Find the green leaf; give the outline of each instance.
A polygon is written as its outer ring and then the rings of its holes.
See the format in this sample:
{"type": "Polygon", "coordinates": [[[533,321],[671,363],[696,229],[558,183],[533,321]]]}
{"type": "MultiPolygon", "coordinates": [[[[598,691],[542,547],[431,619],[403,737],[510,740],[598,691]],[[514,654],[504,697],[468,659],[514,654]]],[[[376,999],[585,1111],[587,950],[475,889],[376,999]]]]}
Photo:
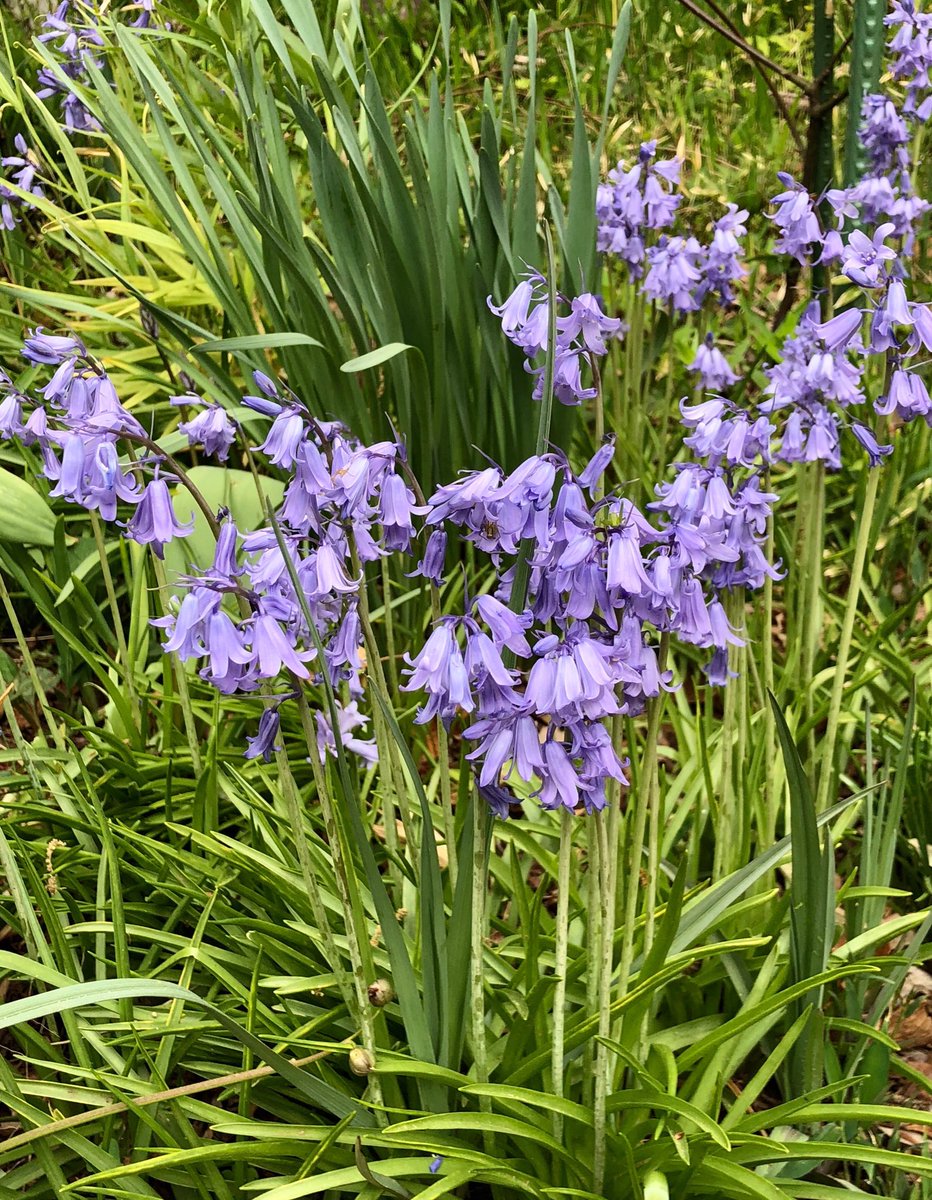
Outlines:
{"type": "Polygon", "coordinates": [[[191,349],[194,353],[203,354],[226,351],[227,352],[261,350],[283,347],[298,346],[308,346],[326,349],[322,342],[305,334],[294,332],[270,332],[272,333],[249,335],[206,341],[192,345],[191,349]]]}
{"type": "Polygon", "coordinates": [[[725,1150],[730,1150],[731,1144],[728,1136],[720,1125],[695,1106],[673,1095],[641,1086],[640,1088],[616,1092],[607,1098],[607,1111],[631,1109],[643,1106],[659,1111],[673,1113],[694,1124],[725,1150]]]}
{"type": "Polygon", "coordinates": [[[23,545],[50,547],[54,544],[55,515],[41,495],[25,480],[5,468],[0,468],[0,540],[23,545]]]}
{"type": "Polygon", "coordinates": [[[96,1006],[107,1008],[120,999],[135,998],[181,1000],[204,1009],[217,1021],[315,1105],[341,1118],[354,1113],[357,1125],[375,1125],[372,1116],[359,1108],[352,1100],[293,1064],[270,1048],[217,1007],[191,991],[169,981],[121,978],[80,983],[0,1005],[0,1030],[19,1024],[37,1021],[75,1009],[96,1006]]]}
{"type": "Polygon", "coordinates": [[[345,373],[350,373],[367,370],[386,362],[407,350],[416,349],[407,343],[392,342],[345,362],[340,365],[340,370],[345,373]]]}

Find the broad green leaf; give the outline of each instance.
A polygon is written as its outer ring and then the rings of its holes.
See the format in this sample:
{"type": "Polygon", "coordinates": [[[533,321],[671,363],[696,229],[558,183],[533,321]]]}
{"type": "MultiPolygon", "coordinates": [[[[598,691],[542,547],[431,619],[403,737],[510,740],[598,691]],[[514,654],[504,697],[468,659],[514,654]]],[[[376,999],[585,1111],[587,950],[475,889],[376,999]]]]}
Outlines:
{"type": "Polygon", "coordinates": [[[351,373],[368,370],[392,359],[405,351],[416,348],[408,344],[397,342],[392,342],[345,362],[340,365],[340,370],[345,373],[351,373]]]}
{"type": "Polygon", "coordinates": [[[163,980],[122,978],[75,984],[0,1005],[0,1030],[19,1024],[36,1021],[75,1009],[97,1006],[107,1008],[118,1000],[135,998],[182,1000],[203,1009],[314,1104],[340,1118],[356,1112],[356,1121],[363,1125],[373,1124],[372,1116],[357,1107],[352,1100],[293,1064],[269,1047],[214,1005],[187,989],[163,980]]]}
{"type": "Polygon", "coordinates": [[[7,541],[15,544],[50,547],[54,544],[55,516],[42,496],[26,480],[4,468],[0,468],[0,541],[7,541]]]}

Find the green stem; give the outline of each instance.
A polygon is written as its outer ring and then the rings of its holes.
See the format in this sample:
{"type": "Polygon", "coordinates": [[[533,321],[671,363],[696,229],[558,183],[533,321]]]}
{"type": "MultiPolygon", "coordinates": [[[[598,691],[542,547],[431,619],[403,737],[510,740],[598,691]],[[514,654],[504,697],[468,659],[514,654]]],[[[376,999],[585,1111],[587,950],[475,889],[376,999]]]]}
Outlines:
{"type": "MultiPolygon", "coordinates": [[[[601,934],[603,916],[600,891],[601,876],[599,849],[594,830],[594,821],[586,820],[587,846],[586,901],[586,947],[590,968],[586,974],[586,1011],[590,1016],[597,1011],[599,991],[599,978],[598,967],[600,960],[601,934]]],[[[583,1104],[589,1108],[594,1104],[595,1090],[595,1074],[596,1045],[592,1039],[588,1039],[584,1047],[582,1068],[583,1082],[583,1104]]]]}
{"type": "MultiPolygon", "coordinates": [[[[719,822],[715,832],[713,879],[721,879],[740,865],[746,836],[747,816],[736,793],[736,759],[741,771],[743,765],[742,746],[742,713],[746,672],[742,670],[741,661],[743,647],[728,646],[728,670],[738,678],[729,679],[724,691],[724,710],[720,730],[721,761],[719,822]]],[[[727,615],[730,623],[739,630],[743,627],[744,603],[744,589],[738,589],[727,597],[727,615]]]]}
{"type": "Polygon", "coordinates": [[[123,669],[124,679],[129,701],[134,714],[134,719],[138,729],[139,717],[138,704],[131,662],[111,571],[99,515],[95,510],[90,510],[91,522],[99,558],[119,656],[123,669]]]}
{"type": "MultiPolygon", "coordinates": [[[[397,745],[377,703],[372,705],[373,725],[381,760],[387,768],[382,781],[390,786],[385,790],[390,799],[391,812],[385,812],[386,838],[395,836],[395,809],[400,814],[410,861],[417,864],[419,842],[416,836],[410,813],[404,799],[407,793],[397,745]]],[[[353,572],[361,578],[358,594],[358,613],[366,647],[367,667],[383,697],[389,696],[381,660],[381,655],[370,615],[367,586],[364,570],[351,537],[351,560],[353,572]]],[[[423,836],[430,836],[432,831],[423,830],[423,836]]]]}
{"type": "Polygon", "coordinates": [[[801,628],[803,632],[803,654],[801,666],[801,676],[806,692],[806,712],[810,723],[809,744],[809,762],[815,758],[815,737],[812,719],[815,705],[813,681],[822,625],[821,589],[823,580],[825,484],[825,465],[820,461],[812,464],[809,491],[808,542],[806,560],[805,608],[801,616],[801,628]]]}
{"type": "MultiPolygon", "coordinates": [[[[772,706],[766,700],[766,696],[775,693],[773,630],[773,580],[769,574],[764,577],[761,641],[763,682],[765,690],[764,714],[765,728],[764,795],[765,828],[761,831],[762,849],[772,845],[776,835],[778,800],[775,793],[773,773],[769,766],[775,761],[776,749],[776,727],[772,706]]],[[[775,540],[773,516],[771,511],[767,524],[766,559],[768,564],[773,565],[775,540]]],[[[769,466],[765,474],[764,491],[770,493],[770,471],[769,466]]]]}
{"type": "Polygon", "coordinates": [[[832,787],[835,782],[834,757],[849,657],[867,554],[870,547],[871,529],[881,470],[870,467],[864,500],[860,511],[858,533],[848,590],[843,624],[836,657],[828,719],[824,740],[817,796],[817,812],[821,813],[828,807],[832,787]]]}
{"type": "MultiPolygon", "coordinates": [[[[646,922],[644,940],[645,953],[649,950],[654,938],[660,868],[663,810],[658,767],[659,763],[658,750],[660,729],[666,693],[663,689],[651,702],[642,786],[646,786],[647,805],[649,812],[648,851],[648,879],[645,900],[646,922]]],[[[669,633],[663,633],[658,655],[659,671],[664,672],[669,643],[669,633]]]]}
{"type": "Polygon", "coordinates": [[[0,570],[0,595],[21,656],[34,690],[37,702],[42,712],[48,730],[55,744],[61,749],[65,747],[65,737],[55,721],[27,641],[25,637],[3,575],[0,570]]]}
{"type": "MultiPolygon", "coordinates": [[[[351,1013],[356,1005],[351,974],[344,969],[341,956],[337,949],[312,862],[297,785],[292,772],[286,751],[282,748],[274,753],[287,814],[294,838],[301,873],[323,944],[325,954],[336,976],[342,999],[351,1013]]],[[[304,716],[305,703],[301,712],[302,722],[312,763],[319,764],[316,735],[310,740],[304,716]]],[[[295,678],[295,687],[300,693],[301,681],[295,678]]]]}
{"type": "MultiPolygon", "coordinates": [[[[657,746],[666,692],[662,691],[649,702],[645,751],[638,779],[637,793],[634,797],[634,816],[628,844],[630,858],[626,882],[625,903],[617,995],[619,999],[627,995],[634,953],[634,939],[639,897],[642,889],[642,857],[658,759],[657,746]]],[[[664,670],[670,635],[665,632],[662,636],[658,658],[660,669],[664,670]]],[[[656,880],[647,879],[647,889],[656,891],[656,880]]],[[[649,946],[648,934],[645,930],[645,953],[649,946]]],[[[648,909],[655,905],[655,901],[647,900],[648,909]]]]}
{"type": "MultiPolygon", "coordinates": [[[[178,656],[173,654],[171,656],[186,737],[195,774],[200,775],[202,768],[202,761],[194,714],[184,665],[178,656]]],[[[163,562],[153,553],[151,557],[163,615],[167,616],[170,612],[169,603],[170,593],[163,562]]]]}
{"type": "Polygon", "coordinates": [[[597,1194],[602,1194],[605,1172],[607,1137],[607,1098],[610,1088],[611,1053],[603,1040],[609,1037],[611,1030],[611,988],[614,942],[613,848],[607,820],[609,814],[604,810],[592,815],[591,823],[594,827],[600,882],[600,902],[601,911],[599,949],[597,964],[598,988],[597,1001],[599,1041],[596,1046],[595,1067],[593,1189],[597,1194]]]}
{"type": "MultiPolygon", "coordinates": [[[[364,1046],[376,1061],[376,1045],[373,1010],[368,997],[368,987],[374,980],[371,946],[366,920],[345,832],[332,799],[324,765],[320,761],[313,718],[303,691],[299,689],[297,701],[332,861],[335,885],[343,914],[355,993],[355,1005],[364,1046]]],[[[373,1103],[377,1108],[383,1104],[381,1081],[377,1073],[371,1073],[367,1078],[373,1103]]],[[[303,841],[303,825],[298,811],[299,828],[296,832],[299,842],[303,841]]],[[[376,1116],[384,1122],[384,1113],[376,1116]]]]}
{"type": "MultiPolygon", "coordinates": [[[[475,785],[473,789],[472,803],[473,835],[473,854],[470,953],[470,996],[471,1036],[475,1079],[479,1084],[488,1082],[489,1074],[485,1011],[485,974],[483,965],[486,921],[488,870],[491,824],[486,806],[475,785]]],[[[487,1153],[493,1152],[492,1134],[483,1132],[483,1144],[487,1153]]],[[[489,1097],[480,1097],[480,1111],[491,1112],[491,1101],[489,1097]]]]}
{"type": "MultiPolygon", "coordinates": [[[[545,222],[544,226],[548,271],[548,301],[549,309],[547,353],[544,371],[544,381],[534,455],[540,456],[546,451],[552,418],[557,327],[556,268],[552,237],[549,225],[545,222]]],[[[520,614],[525,608],[530,571],[530,562],[535,546],[534,538],[525,538],[520,545],[511,592],[510,609],[520,614]]],[[[506,658],[506,666],[510,665],[506,658]]]]}
{"type": "MultiPolygon", "coordinates": [[[[553,1094],[558,1097],[565,1096],[564,1059],[569,921],[571,897],[571,865],[574,816],[567,808],[561,807],[561,818],[557,886],[557,904],[555,938],[554,988],[551,1061],[551,1083],[553,1094]]],[[[556,1111],[552,1114],[554,1139],[563,1141],[563,1114],[556,1111]]]]}

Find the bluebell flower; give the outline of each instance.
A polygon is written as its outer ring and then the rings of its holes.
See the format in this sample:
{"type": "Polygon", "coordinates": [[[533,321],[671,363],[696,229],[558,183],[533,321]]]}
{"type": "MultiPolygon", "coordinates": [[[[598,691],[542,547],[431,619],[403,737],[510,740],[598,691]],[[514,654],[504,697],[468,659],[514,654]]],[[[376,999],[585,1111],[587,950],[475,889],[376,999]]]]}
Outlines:
{"type": "Polygon", "coordinates": [[[894,232],[894,224],[886,222],[876,229],[870,238],[860,230],[855,230],[849,235],[842,264],[842,272],[858,285],[867,288],[879,287],[885,280],[885,264],[896,259],[896,251],[884,244],[887,237],[894,232]]]}
{"type": "Polygon", "coordinates": [[[247,748],[244,754],[244,758],[251,759],[261,757],[265,763],[270,762],[273,754],[283,748],[275,744],[280,728],[280,719],[277,707],[270,707],[265,709],[260,717],[258,731],[256,736],[247,738],[247,748]]]}
{"type": "Polygon", "coordinates": [[[804,263],[808,260],[813,248],[821,243],[822,233],[812,200],[806,190],[789,175],[778,171],[778,177],[786,189],[771,199],[771,203],[776,206],[776,211],[770,218],[781,232],[775,247],[778,253],[786,254],[804,263]]]}
{"type": "Polygon", "coordinates": [[[867,453],[870,468],[881,465],[885,457],[892,454],[894,447],[890,444],[880,444],[875,436],[868,427],[853,420],[849,426],[852,433],[867,453]]]}
{"type": "MultiPolygon", "coordinates": [[[[225,462],[236,436],[236,426],[220,404],[209,404],[188,421],[179,423],[179,431],[184,434],[192,445],[201,444],[207,456],[216,457],[220,462],[225,462]]],[[[205,403],[197,397],[189,394],[170,398],[172,404],[200,407],[205,403]]]]}
{"type": "MultiPolygon", "coordinates": [[[[345,750],[356,755],[368,766],[377,763],[379,758],[377,746],[374,740],[363,739],[356,736],[356,730],[364,728],[368,725],[368,718],[359,712],[356,700],[345,705],[337,704],[337,716],[341,743],[345,750]]],[[[327,753],[335,757],[337,752],[336,740],[329,715],[319,711],[315,716],[317,731],[317,745],[318,755],[322,764],[326,759],[327,753]]]]}
{"type": "Polygon", "coordinates": [[[414,571],[409,573],[409,577],[422,576],[440,588],[444,582],[444,571],[447,541],[447,534],[441,529],[435,529],[430,534],[427,541],[423,557],[419,561],[414,571]]]}
{"type": "Polygon", "coordinates": [[[713,391],[724,391],[740,378],[731,368],[726,358],[716,346],[713,333],[709,332],[699,345],[689,369],[699,375],[703,387],[713,391]]]}
{"type": "MultiPolygon", "coordinates": [[[[22,135],[17,134],[14,139],[14,144],[17,154],[0,157],[0,168],[7,172],[6,179],[21,190],[41,198],[44,194],[38,179],[38,162],[22,135]]],[[[34,207],[30,201],[15,192],[0,178],[0,223],[8,230],[14,229],[19,219],[17,214],[21,210],[27,210],[34,207]]]]}
{"type": "Polygon", "coordinates": [[[193,516],[187,523],[180,522],[175,514],[168,485],[163,477],[156,475],[145,487],[133,516],[126,529],[127,536],[141,545],[151,544],[157,557],[164,558],[164,545],[176,538],[190,535],[194,528],[193,516]]]}

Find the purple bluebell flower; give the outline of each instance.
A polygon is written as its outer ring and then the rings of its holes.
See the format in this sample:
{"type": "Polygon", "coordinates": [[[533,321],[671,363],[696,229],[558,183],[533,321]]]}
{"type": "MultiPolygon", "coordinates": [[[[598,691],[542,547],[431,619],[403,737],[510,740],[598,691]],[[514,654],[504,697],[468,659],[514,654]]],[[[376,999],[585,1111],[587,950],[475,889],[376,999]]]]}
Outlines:
{"type": "MultiPolygon", "coordinates": [[[[378,749],[374,740],[361,739],[355,735],[355,731],[368,726],[368,718],[359,712],[357,701],[352,701],[344,706],[337,703],[337,716],[341,743],[344,748],[357,756],[369,767],[379,761],[378,749]]],[[[336,740],[329,715],[319,711],[315,716],[317,728],[317,750],[321,763],[325,762],[328,753],[335,757],[337,753],[336,740]]]]}
{"type": "Polygon", "coordinates": [[[570,301],[571,313],[557,322],[561,339],[567,344],[571,344],[581,337],[584,350],[601,357],[609,351],[605,339],[613,337],[620,331],[621,319],[607,317],[598,298],[590,293],[584,293],[570,301]]]}
{"type": "Polygon", "coordinates": [[[851,432],[867,453],[870,468],[882,465],[884,458],[893,452],[893,444],[880,444],[868,427],[857,421],[852,421],[850,425],[851,432]]]}
{"type": "Polygon", "coordinates": [[[45,16],[39,41],[51,44],[60,58],[58,65],[61,75],[46,66],[38,71],[39,90],[35,93],[40,100],[61,95],[65,130],[70,133],[100,132],[101,126],[79,96],[75,86],[88,83],[87,73],[89,65],[102,70],[103,62],[98,51],[104,45],[92,8],[83,4],[73,4],[71,0],[62,0],[54,12],[45,16]]]}
{"type": "Polygon", "coordinates": [[[385,545],[387,549],[407,552],[415,532],[411,519],[412,514],[416,511],[414,494],[397,474],[388,474],[381,485],[379,500],[379,519],[382,526],[385,545]]]}
{"type": "Polygon", "coordinates": [[[194,529],[193,515],[187,524],[179,521],[175,514],[168,485],[160,475],[156,475],[145,487],[134,514],[126,529],[127,536],[141,545],[151,544],[155,553],[160,559],[164,557],[164,546],[175,538],[188,536],[194,529]]]}
{"type": "Polygon", "coordinates": [[[917,417],[928,418],[932,410],[932,404],[927,387],[918,373],[899,367],[892,372],[885,396],[876,401],[874,406],[877,412],[883,415],[895,414],[901,421],[908,422],[917,417]]]}
{"type": "Polygon", "coordinates": [[[869,156],[871,170],[874,175],[888,174],[901,164],[899,152],[910,143],[910,133],[905,122],[892,101],[883,95],[869,94],[862,101],[862,122],[859,131],[859,137],[869,156]]]}
{"type": "Polygon", "coordinates": [[[932,87],[929,74],[932,67],[932,18],[929,13],[923,12],[914,0],[892,0],[891,10],[885,18],[885,24],[894,30],[887,46],[892,58],[891,71],[895,78],[906,83],[906,97],[904,111],[919,122],[925,122],[932,114],[932,87]]]}
{"type": "Polygon", "coordinates": [[[699,267],[702,257],[701,248],[695,238],[671,237],[661,236],[657,244],[647,250],[648,271],[643,284],[643,292],[662,305],[670,304],[678,312],[696,311],[699,305],[694,293],[702,277],[699,267]]]}
{"type": "Polygon", "coordinates": [[[599,488],[603,477],[614,456],[615,446],[615,435],[609,435],[592,457],[577,478],[579,486],[588,489],[591,495],[599,488]]]}
{"type": "Polygon", "coordinates": [[[413,659],[406,653],[404,657],[410,668],[403,671],[411,677],[401,688],[406,691],[422,690],[427,692],[429,698],[426,706],[417,713],[417,723],[425,723],[438,714],[448,724],[458,711],[471,712],[475,706],[470,687],[464,659],[457,640],[455,618],[445,617],[439,621],[419,654],[413,659]]]}
{"type": "Polygon", "coordinates": [[[883,244],[888,236],[894,232],[894,224],[887,222],[878,227],[870,238],[859,230],[854,230],[849,236],[842,265],[842,272],[860,286],[867,288],[879,287],[884,281],[884,264],[896,259],[896,251],[883,244]]]}
{"type": "Polygon", "coordinates": [[[725,391],[740,378],[731,368],[722,352],[715,346],[714,335],[710,332],[700,344],[689,369],[699,374],[703,388],[714,391],[725,391]]]}
{"type": "Polygon", "coordinates": [[[316,656],[315,649],[301,651],[297,650],[293,632],[287,635],[278,617],[260,612],[252,619],[251,637],[253,653],[258,665],[259,677],[272,678],[278,675],[284,667],[299,678],[306,679],[309,674],[305,663],[316,656]]]}
{"type": "Polygon", "coordinates": [[[514,290],[499,307],[495,305],[491,296],[487,297],[487,303],[490,311],[501,318],[502,329],[506,336],[510,338],[517,332],[523,329],[527,322],[530,304],[535,295],[534,286],[530,279],[522,279],[514,290]]]}
{"type": "MultiPolygon", "coordinates": [[[[236,438],[236,425],[219,404],[209,404],[188,421],[179,423],[179,431],[184,434],[192,445],[202,444],[205,454],[222,462],[227,460],[230,448],[236,438]]],[[[171,403],[193,406],[201,406],[204,402],[194,395],[171,396],[171,403]]]]}
{"type": "Polygon", "coordinates": [[[290,406],[279,411],[274,420],[265,441],[257,449],[268,457],[273,464],[288,468],[293,467],[300,447],[305,438],[307,430],[304,417],[296,406],[290,406]]]}
{"type": "Polygon", "coordinates": [[[17,134],[13,140],[17,153],[0,158],[0,166],[6,173],[6,182],[0,177],[0,223],[8,230],[14,229],[19,219],[17,212],[35,207],[30,201],[12,190],[7,184],[11,183],[23,191],[40,198],[44,195],[41,185],[37,180],[38,162],[21,134],[17,134]]]}
{"type": "Polygon", "coordinates": [[[86,350],[80,339],[70,335],[54,335],[45,333],[44,328],[40,326],[31,331],[25,340],[22,352],[23,357],[32,363],[58,366],[67,358],[75,355],[86,356],[86,350]]]}
{"type": "Polygon", "coordinates": [[[4,374],[0,372],[0,422],[0,435],[4,438],[11,438],[15,436],[21,436],[25,430],[25,425],[23,421],[23,410],[24,398],[13,386],[9,379],[4,374]]]}
{"type": "Polygon", "coordinates": [[[265,709],[260,717],[258,731],[256,736],[247,738],[247,748],[243,755],[247,759],[254,759],[260,757],[267,763],[271,761],[273,754],[281,750],[281,746],[275,744],[280,728],[280,720],[278,707],[270,707],[265,709]]]}
{"type": "Polygon", "coordinates": [[[786,173],[778,171],[778,177],[786,189],[771,199],[771,203],[776,206],[776,211],[770,218],[781,232],[775,247],[779,253],[789,255],[804,263],[808,260],[813,248],[821,243],[822,234],[811,197],[802,186],[786,173]]]}
{"type": "Polygon", "coordinates": [[[447,541],[447,534],[441,529],[434,529],[428,538],[423,557],[418,563],[414,571],[409,573],[409,577],[421,576],[427,579],[437,587],[442,587],[444,582],[444,571],[447,541]]]}

